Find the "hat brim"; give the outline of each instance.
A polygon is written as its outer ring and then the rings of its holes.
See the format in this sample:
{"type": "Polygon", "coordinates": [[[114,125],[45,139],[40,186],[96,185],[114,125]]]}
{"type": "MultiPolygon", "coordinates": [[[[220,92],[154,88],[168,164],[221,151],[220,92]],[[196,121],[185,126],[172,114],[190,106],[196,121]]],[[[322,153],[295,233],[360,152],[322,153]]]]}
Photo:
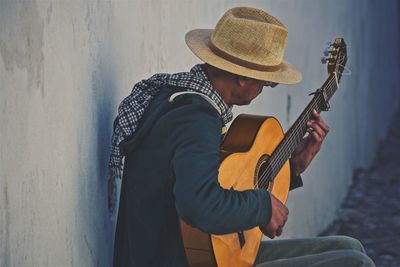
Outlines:
{"type": "Polygon", "coordinates": [[[265,81],[269,81],[277,83],[288,84],[296,84],[302,80],[302,75],[294,66],[284,60],[282,62],[279,66],[278,70],[271,72],[257,70],[245,67],[231,62],[217,55],[209,47],[210,37],[213,31],[212,29],[196,29],[188,32],[185,37],[186,43],[194,54],[203,61],[213,66],[226,71],[247,77],[265,81]]]}

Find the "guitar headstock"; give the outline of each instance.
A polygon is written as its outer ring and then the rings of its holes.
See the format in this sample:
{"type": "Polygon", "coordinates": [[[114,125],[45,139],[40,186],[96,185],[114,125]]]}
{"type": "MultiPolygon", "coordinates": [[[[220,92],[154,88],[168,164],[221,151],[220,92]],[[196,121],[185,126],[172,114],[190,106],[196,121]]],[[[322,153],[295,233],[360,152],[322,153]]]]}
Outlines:
{"type": "Polygon", "coordinates": [[[328,63],[327,68],[328,69],[328,73],[330,74],[334,72],[340,77],[343,72],[345,66],[347,61],[347,52],[346,43],[345,43],[343,38],[336,38],[333,43],[328,43],[328,47],[324,52],[325,57],[321,58],[322,63],[328,63]]]}

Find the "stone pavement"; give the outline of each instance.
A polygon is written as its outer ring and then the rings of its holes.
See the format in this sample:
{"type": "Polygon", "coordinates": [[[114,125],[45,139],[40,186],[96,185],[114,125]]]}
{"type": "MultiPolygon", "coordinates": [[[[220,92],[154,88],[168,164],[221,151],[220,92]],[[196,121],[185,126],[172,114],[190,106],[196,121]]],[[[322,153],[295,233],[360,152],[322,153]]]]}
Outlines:
{"type": "Polygon", "coordinates": [[[320,235],[346,235],[354,237],[360,240],[366,248],[368,254],[374,261],[378,267],[396,266],[400,266],[400,114],[398,113],[387,138],[382,145],[380,150],[374,163],[368,170],[363,170],[356,172],[353,183],[335,221],[320,235]]]}

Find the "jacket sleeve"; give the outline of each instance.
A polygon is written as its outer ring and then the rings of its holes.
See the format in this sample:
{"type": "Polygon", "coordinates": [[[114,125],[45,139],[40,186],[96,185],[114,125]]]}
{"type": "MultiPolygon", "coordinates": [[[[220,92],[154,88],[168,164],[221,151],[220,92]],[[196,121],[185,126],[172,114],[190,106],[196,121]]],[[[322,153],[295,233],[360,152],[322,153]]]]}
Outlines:
{"type": "Polygon", "coordinates": [[[217,180],[220,161],[219,154],[221,128],[222,124],[218,113],[207,103],[203,100],[198,100],[191,104],[181,107],[175,111],[171,120],[168,141],[172,168],[175,175],[174,189],[175,205],[179,216],[189,224],[206,232],[214,234],[220,234],[236,232],[262,225],[264,226],[269,222],[271,215],[271,205],[269,193],[264,189],[237,191],[222,188],[217,180]]]}
{"type": "Polygon", "coordinates": [[[288,189],[293,190],[297,188],[303,186],[303,182],[301,177],[300,175],[296,176],[294,165],[292,161],[290,160],[289,159],[290,167],[291,176],[290,179],[290,188],[288,189]]]}

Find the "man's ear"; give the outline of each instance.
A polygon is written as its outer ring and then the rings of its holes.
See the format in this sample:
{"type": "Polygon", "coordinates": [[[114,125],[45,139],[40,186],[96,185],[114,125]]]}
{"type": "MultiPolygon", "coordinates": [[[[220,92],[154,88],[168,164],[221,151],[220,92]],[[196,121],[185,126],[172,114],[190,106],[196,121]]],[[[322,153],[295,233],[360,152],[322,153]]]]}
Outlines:
{"type": "Polygon", "coordinates": [[[242,75],[237,75],[237,82],[240,87],[245,87],[247,82],[247,77],[241,76],[242,75]]]}

